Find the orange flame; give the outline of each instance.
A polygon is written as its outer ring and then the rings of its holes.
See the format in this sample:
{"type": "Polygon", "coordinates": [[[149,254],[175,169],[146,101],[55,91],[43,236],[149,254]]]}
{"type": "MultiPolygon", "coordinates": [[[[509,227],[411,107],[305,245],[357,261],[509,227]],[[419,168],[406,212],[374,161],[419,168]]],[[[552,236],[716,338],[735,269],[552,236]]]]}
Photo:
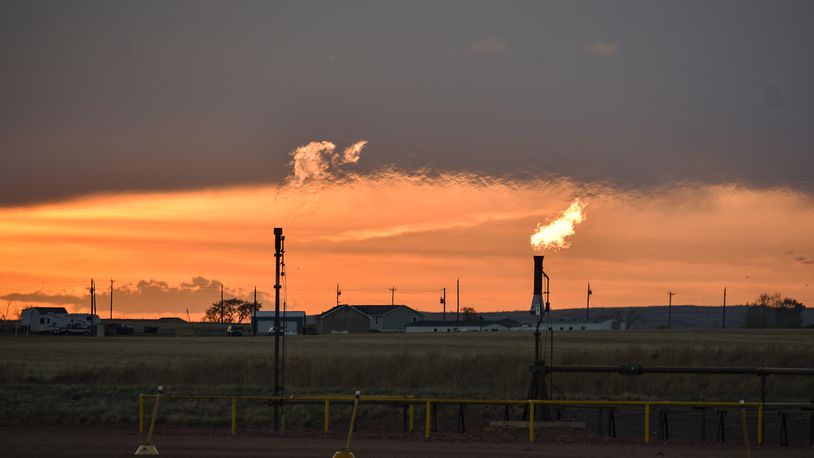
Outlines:
{"type": "Polygon", "coordinates": [[[568,248],[570,245],[568,238],[575,233],[575,225],[581,223],[586,218],[583,209],[588,205],[576,199],[561,216],[552,222],[546,225],[538,224],[537,228],[535,233],[531,235],[530,240],[532,247],[536,249],[556,249],[568,248]]]}

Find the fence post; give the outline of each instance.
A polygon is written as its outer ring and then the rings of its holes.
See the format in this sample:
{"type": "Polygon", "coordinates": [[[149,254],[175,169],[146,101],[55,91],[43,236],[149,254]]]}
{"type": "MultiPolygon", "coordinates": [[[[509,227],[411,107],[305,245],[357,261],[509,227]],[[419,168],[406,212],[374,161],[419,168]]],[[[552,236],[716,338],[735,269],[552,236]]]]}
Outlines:
{"type": "Polygon", "coordinates": [[[232,396],[231,403],[231,434],[234,435],[236,434],[236,398],[232,396]]]}
{"type": "Polygon", "coordinates": [[[425,439],[428,439],[430,437],[431,423],[431,410],[432,408],[430,399],[426,401],[425,424],[425,439]]]}
{"type": "Polygon", "coordinates": [[[325,399],[324,404],[324,414],[323,429],[325,433],[329,432],[330,412],[330,401],[327,399],[325,399]]]}
{"type": "Polygon", "coordinates": [[[408,410],[409,422],[409,432],[413,432],[414,430],[414,404],[410,403],[409,406],[408,410]]]}
{"type": "Polygon", "coordinates": [[[645,402],[644,411],[644,441],[645,445],[648,445],[650,440],[650,404],[645,402]]]}
{"type": "Polygon", "coordinates": [[[529,400],[529,439],[530,443],[534,443],[534,429],[535,423],[534,421],[535,415],[534,408],[535,410],[535,405],[533,400],[529,400]]]}
{"type": "Polygon", "coordinates": [[[763,423],[764,407],[763,403],[758,404],[757,421],[757,444],[762,446],[763,442],[763,423]]]}
{"type": "Polygon", "coordinates": [[[144,431],[144,399],[143,394],[139,393],[139,406],[138,410],[139,422],[139,433],[143,433],[144,431]]]}

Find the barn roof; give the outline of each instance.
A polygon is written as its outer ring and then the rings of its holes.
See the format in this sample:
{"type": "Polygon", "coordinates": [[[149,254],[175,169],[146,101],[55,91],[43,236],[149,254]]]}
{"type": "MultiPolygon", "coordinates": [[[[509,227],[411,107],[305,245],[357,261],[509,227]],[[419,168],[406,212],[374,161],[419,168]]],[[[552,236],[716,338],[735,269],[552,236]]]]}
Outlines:
{"type": "Polygon", "coordinates": [[[342,305],[335,306],[319,315],[324,317],[333,313],[338,310],[346,307],[370,317],[379,317],[400,309],[407,309],[417,314],[424,315],[405,305],[354,305],[340,304],[342,305]]]}
{"type": "MultiPolygon", "coordinates": [[[[288,318],[303,318],[306,316],[306,312],[302,311],[285,311],[287,312],[280,311],[280,315],[281,319],[284,315],[288,318]]],[[[274,311],[256,311],[256,317],[261,318],[274,317],[275,313],[274,311]]]]}

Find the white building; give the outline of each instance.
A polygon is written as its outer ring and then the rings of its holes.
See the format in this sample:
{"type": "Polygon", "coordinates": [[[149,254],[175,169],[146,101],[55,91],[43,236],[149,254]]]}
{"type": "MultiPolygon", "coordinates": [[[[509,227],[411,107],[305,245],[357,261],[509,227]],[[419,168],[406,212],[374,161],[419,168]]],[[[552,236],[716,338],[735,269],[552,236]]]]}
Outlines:
{"type": "MultiPolygon", "coordinates": [[[[281,310],[279,317],[281,327],[285,329],[285,334],[292,335],[299,334],[303,334],[306,322],[306,313],[302,311],[286,311],[285,316],[281,310]]],[[[256,317],[257,335],[269,335],[270,330],[274,325],[275,311],[256,311],[256,317]]]]}
{"type": "Polygon", "coordinates": [[[548,329],[556,331],[589,331],[612,330],[626,330],[626,324],[616,319],[607,319],[605,320],[588,321],[570,320],[562,320],[549,323],[548,329]]]}
{"type": "Polygon", "coordinates": [[[406,325],[405,329],[407,333],[454,332],[500,331],[508,331],[518,326],[518,323],[508,319],[498,321],[484,320],[441,321],[439,320],[417,321],[406,325]]]}

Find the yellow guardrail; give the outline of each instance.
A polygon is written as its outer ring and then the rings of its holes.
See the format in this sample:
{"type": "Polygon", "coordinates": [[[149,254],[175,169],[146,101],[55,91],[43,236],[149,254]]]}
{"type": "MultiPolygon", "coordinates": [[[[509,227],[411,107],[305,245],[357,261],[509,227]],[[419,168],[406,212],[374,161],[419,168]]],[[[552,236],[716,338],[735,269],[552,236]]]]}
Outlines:
{"type": "MultiPolygon", "coordinates": [[[[410,396],[376,395],[360,396],[359,402],[372,403],[406,404],[408,409],[408,423],[410,432],[414,432],[414,406],[424,404],[425,412],[425,438],[430,438],[433,405],[448,404],[471,405],[511,405],[528,406],[529,418],[529,440],[532,444],[535,439],[535,429],[541,426],[535,419],[535,407],[548,405],[559,406],[603,406],[638,407],[643,408],[643,443],[650,444],[650,419],[652,407],[706,407],[757,409],[757,445],[763,444],[763,426],[764,404],[757,402],[706,402],[684,401],[631,401],[609,400],[537,400],[491,399],[429,398],[421,398],[410,396]]],[[[323,403],[324,414],[323,419],[323,431],[330,432],[330,410],[332,402],[353,402],[355,396],[335,395],[301,395],[279,396],[235,395],[200,395],[162,394],[161,399],[210,400],[231,400],[231,433],[235,435],[237,427],[237,402],[250,400],[275,401],[286,403],[308,402],[323,403]]],[[[154,399],[156,394],[140,394],[138,410],[139,422],[139,432],[144,432],[144,405],[146,399],[154,399]]],[[[789,404],[773,403],[772,406],[795,406],[804,404],[793,403],[789,404]]]]}

